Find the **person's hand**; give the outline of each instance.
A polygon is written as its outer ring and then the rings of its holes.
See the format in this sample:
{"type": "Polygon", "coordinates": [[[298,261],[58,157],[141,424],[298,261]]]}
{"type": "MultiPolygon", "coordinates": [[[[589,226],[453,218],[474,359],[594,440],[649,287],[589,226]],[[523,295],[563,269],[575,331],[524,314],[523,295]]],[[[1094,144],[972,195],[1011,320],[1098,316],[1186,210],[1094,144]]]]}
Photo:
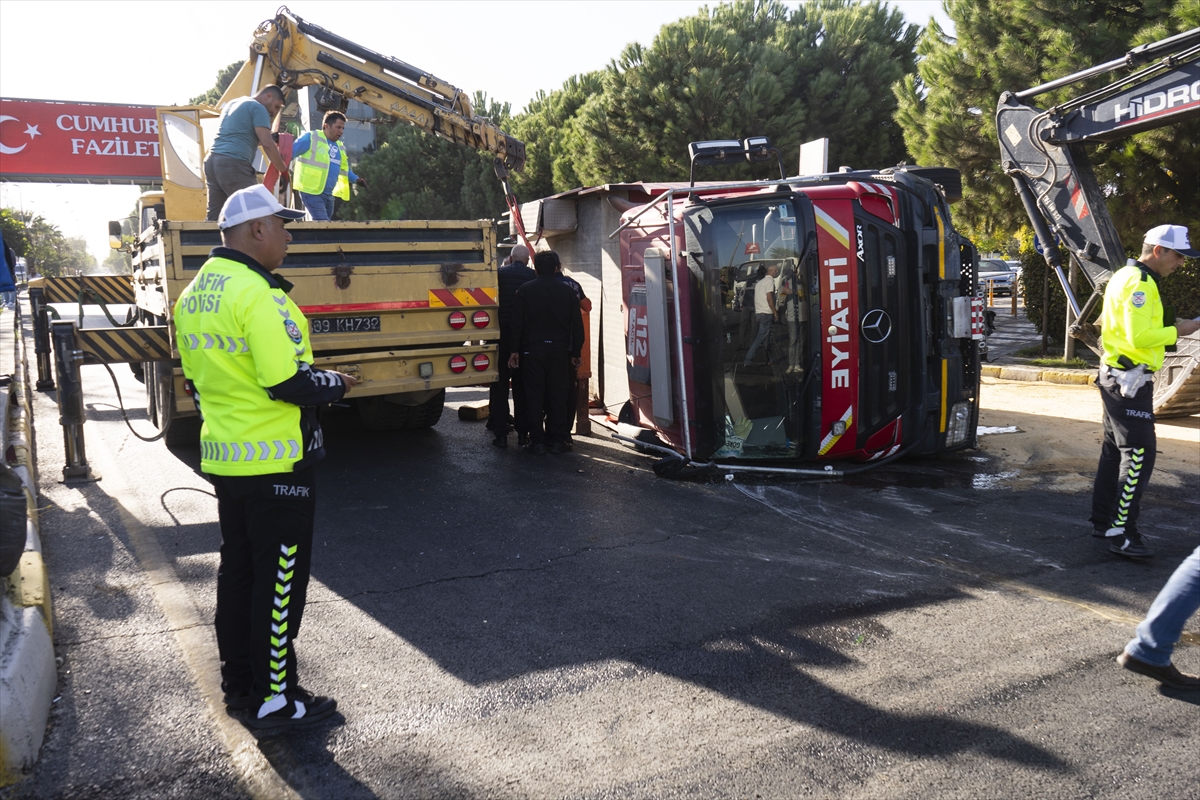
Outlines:
{"type": "Polygon", "coordinates": [[[571,363],[574,368],[578,369],[582,363],[582,359],[579,357],[571,357],[571,363]]]}
{"type": "Polygon", "coordinates": [[[1179,336],[1186,336],[1200,330],[1200,323],[1192,319],[1176,319],[1175,326],[1179,336]]]}
{"type": "Polygon", "coordinates": [[[338,375],[342,379],[346,386],[347,390],[352,388],[359,383],[359,380],[350,374],[334,371],[334,374],[338,375]]]}
{"type": "Polygon", "coordinates": [[[365,178],[361,177],[357,177],[356,184],[361,186],[364,188],[369,188],[369,185],[365,178]]]}
{"type": "Polygon", "coordinates": [[[519,353],[514,352],[509,355],[508,364],[509,369],[519,369],[519,353]]]}

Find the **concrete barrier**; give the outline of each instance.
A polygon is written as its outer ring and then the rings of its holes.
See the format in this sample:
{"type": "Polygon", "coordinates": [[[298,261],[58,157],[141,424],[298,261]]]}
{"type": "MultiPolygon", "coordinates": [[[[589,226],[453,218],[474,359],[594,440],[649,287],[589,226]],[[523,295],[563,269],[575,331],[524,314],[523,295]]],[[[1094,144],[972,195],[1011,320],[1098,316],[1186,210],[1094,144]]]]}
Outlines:
{"type": "Polygon", "coordinates": [[[26,499],[27,514],[25,550],[14,573],[1,579],[5,591],[0,597],[0,787],[12,783],[37,761],[57,683],[57,672],[53,644],[53,616],[47,571],[42,557],[38,527],[36,466],[34,456],[30,396],[24,344],[19,314],[7,315],[0,320],[0,373],[12,372],[8,402],[3,403],[5,441],[0,444],[8,465],[20,476],[26,499]]]}
{"type": "Polygon", "coordinates": [[[1095,372],[1090,370],[1060,370],[1018,365],[984,365],[981,369],[981,376],[1011,381],[1032,382],[1043,382],[1061,384],[1088,385],[1095,379],[1095,372]]]}

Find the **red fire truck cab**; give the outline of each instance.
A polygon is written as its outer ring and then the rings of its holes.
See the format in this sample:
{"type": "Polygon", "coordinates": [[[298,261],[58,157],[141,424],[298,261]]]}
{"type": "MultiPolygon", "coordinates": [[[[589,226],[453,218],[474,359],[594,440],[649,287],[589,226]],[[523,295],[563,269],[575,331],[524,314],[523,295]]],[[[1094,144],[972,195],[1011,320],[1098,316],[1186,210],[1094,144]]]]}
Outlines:
{"type": "MultiPolygon", "coordinates": [[[[620,185],[628,199],[608,191],[609,219],[617,212],[620,224],[606,231],[608,258],[589,257],[585,209],[578,208],[572,231],[551,231],[548,241],[578,273],[599,268],[605,294],[619,287],[628,397],[620,409],[620,421],[653,432],[659,441],[690,460],[799,466],[832,459],[879,460],[906,453],[927,454],[975,446],[978,415],[982,308],[975,291],[977,252],[952,226],[945,185],[953,196],[958,179],[955,170],[900,167],[881,171],[845,171],[812,177],[748,183],[620,185]]],[[[600,187],[562,195],[581,201],[600,187]]],[[[591,337],[612,348],[610,330],[591,337]]],[[[599,324],[615,322],[611,301],[599,324]]],[[[615,354],[599,353],[599,360],[611,364],[615,354]]]]}

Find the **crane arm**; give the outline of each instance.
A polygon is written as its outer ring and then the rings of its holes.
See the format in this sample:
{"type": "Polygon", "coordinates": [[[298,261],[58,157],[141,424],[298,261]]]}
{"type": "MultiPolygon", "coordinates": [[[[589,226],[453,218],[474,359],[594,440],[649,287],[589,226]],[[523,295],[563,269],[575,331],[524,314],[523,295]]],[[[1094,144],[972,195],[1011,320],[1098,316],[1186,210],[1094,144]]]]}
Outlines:
{"type": "Polygon", "coordinates": [[[1105,194],[1094,174],[1085,144],[1096,142],[1111,142],[1144,131],[1200,116],[1200,28],[1132,50],[1124,57],[1021,92],[1004,92],[998,103],[996,121],[1003,169],[1013,180],[1051,268],[1055,270],[1064,289],[1074,320],[1083,319],[1098,301],[1111,274],[1124,264],[1125,254],[1107,207],[1105,194]],[[1043,111],[1028,102],[1037,95],[1124,67],[1141,65],[1154,58],[1160,59],[1102,88],[1043,111]],[[1095,290],[1085,306],[1081,308],[1066,277],[1057,249],[1051,243],[1060,240],[1095,290]]]}
{"type": "Polygon", "coordinates": [[[465,92],[443,80],[399,60],[375,52],[302,19],[282,6],[275,17],[259,25],[250,43],[250,56],[219,102],[219,106],[236,97],[256,94],[261,87],[273,83],[283,88],[322,87],[319,104],[331,106],[353,99],[368,105],[383,116],[404,121],[433,134],[480,151],[491,153],[511,169],[522,170],[526,159],[524,144],[503,131],[488,119],[476,115],[465,92]]]}

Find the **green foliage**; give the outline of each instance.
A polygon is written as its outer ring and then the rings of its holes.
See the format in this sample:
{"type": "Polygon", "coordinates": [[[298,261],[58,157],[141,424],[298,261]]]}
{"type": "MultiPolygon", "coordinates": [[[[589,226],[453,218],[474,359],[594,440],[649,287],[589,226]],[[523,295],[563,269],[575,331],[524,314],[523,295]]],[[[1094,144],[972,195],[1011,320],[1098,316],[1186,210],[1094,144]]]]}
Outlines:
{"type": "MultiPolygon", "coordinates": [[[[889,86],[915,71],[917,27],[904,23],[901,13],[879,1],[856,3],[845,0],[815,0],[791,10],[776,0],[740,0],[664,25],[650,47],[632,43],[605,70],[571,79],[558,91],[539,96],[516,123],[530,156],[529,174],[515,181],[524,197],[542,196],[581,185],[635,180],[681,180],[688,176],[687,146],[690,141],[768,135],[781,150],[790,171],[802,141],[829,136],[831,163],[868,167],[891,165],[906,158],[901,131],[892,118],[897,104],[889,86]]],[[[762,177],[770,168],[745,166],[696,176],[700,179],[762,177]]]]}
{"type": "Polygon", "coordinates": [[[234,62],[218,71],[214,86],[205,92],[190,99],[188,104],[202,104],[215,105],[246,61],[242,60],[234,62]]]}
{"type": "MultiPolygon", "coordinates": [[[[899,104],[897,119],[904,132],[906,144],[919,163],[947,165],[962,170],[965,199],[955,209],[957,223],[977,242],[991,242],[1009,236],[1029,224],[1010,180],[1001,170],[995,128],[995,109],[1000,93],[1028,88],[1119,57],[1133,47],[1200,25],[1200,0],[1065,0],[1053,4],[1028,0],[945,0],[945,9],[955,24],[957,39],[949,37],[934,23],[924,32],[917,49],[922,59],[918,76],[908,76],[895,89],[899,104]]],[[[1140,242],[1141,231],[1165,220],[1191,224],[1200,219],[1200,123],[1190,121],[1089,150],[1100,183],[1110,193],[1109,207],[1123,242],[1140,242]]],[[[1105,76],[1038,97],[1041,107],[1049,107],[1114,79],[1105,76]]]]}
{"type": "MultiPolygon", "coordinates": [[[[893,118],[897,102],[889,87],[916,70],[917,26],[906,24],[901,13],[881,1],[814,0],[791,10],[779,0],[738,0],[664,25],[650,47],[632,43],[603,70],[573,77],[555,91],[539,94],[520,115],[510,119],[509,109],[475,99],[477,107],[526,144],[527,168],[511,177],[515,194],[525,201],[584,185],[620,181],[685,179],[688,175],[687,144],[696,140],[766,135],[783,151],[785,168],[793,172],[799,145],[806,140],[829,136],[831,163],[877,168],[906,160],[902,131],[893,118]]],[[[355,168],[372,186],[356,190],[355,200],[337,213],[360,219],[471,218],[499,216],[506,207],[489,158],[407,126],[377,122],[381,145],[355,168]]],[[[699,173],[699,180],[770,176],[772,166],[748,166],[699,173]]]]}
{"type": "Polygon", "coordinates": [[[132,274],[132,262],[130,254],[123,250],[110,250],[99,271],[103,274],[132,274]]]}
{"type": "Polygon", "coordinates": [[[0,212],[0,230],[3,234],[3,239],[13,250],[18,257],[25,257],[29,247],[29,241],[25,224],[20,217],[18,212],[9,208],[2,208],[0,212]]]}
{"type": "MultiPolygon", "coordinates": [[[[1174,306],[1178,317],[1189,319],[1200,316],[1200,259],[1188,259],[1176,272],[1160,281],[1160,294],[1164,305],[1174,306]]],[[[1200,232],[1193,226],[1192,238],[1200,238],[1200,232]]]]}
{"type": "MultiPolygon", "coordinates": [[[[351,203],[338,205],[336,217],[346,219],[477,219],[499,217],[506,209],[502,188],[494,173],[493,157],[431,135],[406,123],[377,121],[377,139],[382,139],[375,152],[363,157],[354,171],[368,182],[369,188],[357,187],[351,203]]],[[[503,128],[510,123],[509,105],[491,101],[477,92],[472,101],[479,114],[490,118],[503,128]]]]}
{"type": "Polygon", "coordinates": [[[556,193],[556,187],[572,188],[581,185],[570,159],[566,157],[568,142],[577,139],[579,135],[573,123],[575,115],[587,100],[600,92],[602,87],[602,73],[598,71],[583,75],[575,76],[566,81],[561,89],[550,93],[540,92],[523,113],[513,120],[513,134],[526,145],[527,161],[524,171],[512,175],[513,190],[520,198],[529,199],[545,197],[556,193]]]}
{"type": "MultiPolygon", "coordinates": [[[[1039,333],[1043,330],[1043,319],[1048,319],[1049,324],[1048,333],[1051,340],[1060,343],[1064,341],[1066,321],[1066,297],[1055,272],[1048,267],[1044,258],[1029,245],[1019,256],[1023,268],[1018,287],[1023,297],[1026,317],[1032,322],[1039,333]],[[1049,313],[1045,312],[1043,281],[1049,272],[1049,313]]],[[[1080,274],[1072,287],[1077,299],[1082,305],[1092,293],[1085,277],[1080,274]]],[[[1099,313],[1098,306],[1088,321],[1093,321],[1099,313]]]]}
{"type": "MultiPolygon", "coordinates": [[[[1026,315],[1040,333],[1042,329],[1043,309],[1043,277],[1049,270],[1050,290],[1049,334],[1052,339],[1061,342],[1064,336],[1066,316],[1066,298],[1055,273],[1047,267],[1044,258],[1030,247],[1019,254],[1023,269],[1019,288],[1024,298],[1026,315]]],[[[1175,307],[1177,317],[1194,318],[1200,315],[1200,259],[1187,259],[1182,267],[1158,283],[1163,305],[1175,307]]],[[[1074,290],[1078,301],[1083,304],[1091,294],[1091,289],[1082,274],[1078,277],[1074,290]]],[[[1094,322],[1101,312],[1098,306],[1088,320],[1094,322]]]]}
{"type": "MultiPolygon", "coordinates": [[[[1068,360],[1060,357],[1031,357],[1026,359],[1030,365],[1048,368],[1058,368],[1085,369],[1091,366],[1089,362],[1078,356],[1068,360]]],[[[1040,346],[1026,349],[1040,354],[1041,349],[1040,346]]],[[[1023,355],[1019,351],[1018,356],[1023,355]]]]}
{"type": "Polygon", "coordinates": [[[88,252],[86,241],[83,237],[64,237],[58,227],[39,215],[20,212],[10,208],[0,209],[0,224],[3,228],[5,241],[12,246],[17,255],[25,258],[29,272],[52,276],[72,275],[97,269],[97,260],[88,252]]]}

